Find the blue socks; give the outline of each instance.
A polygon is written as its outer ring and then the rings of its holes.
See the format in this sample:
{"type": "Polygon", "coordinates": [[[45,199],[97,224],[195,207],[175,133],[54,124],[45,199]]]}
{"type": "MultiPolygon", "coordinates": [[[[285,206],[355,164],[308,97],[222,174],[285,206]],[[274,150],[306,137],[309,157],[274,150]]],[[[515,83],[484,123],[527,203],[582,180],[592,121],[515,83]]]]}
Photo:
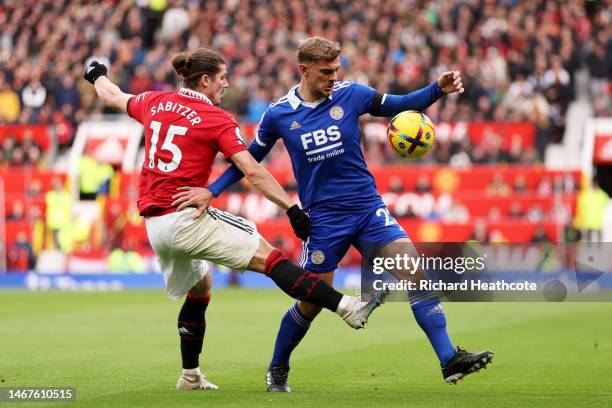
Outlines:
{"type": "MultiPolygon", "coordinates": [[[[416,321],[427,336],[442,366],[445,366],[455,353],[455,349],[446,330],[446,318],[441,304],[435,292],[429,291],[410,291],[409,296],[410,304],[416,321]]],[[[302,314],[296,303],[286,312],[283,318],[276,339],[273,356],[269,366],[269,370],[274,366],[282,366],[288,368],[291,354],[306,334],[312,321],[302,314]]]]}
{"type": "Polygon", "coordinates": [[[300,342],[308,330],[312,321],[307,318],[299,309],[296,302],[286,313],[283,318],[276,339],[273,356],[269,366],[269,370],[274,366],[282,366],[288,368],[291,353],[300,342]]]}
{"type": "Polygon", "coordinates": [[[445,366],[450,359],[454,356],[455,349],[446,330],[446,318],[442,306],[436,293],[429,291],[410,291],[409,296],[410,304],[416,320],[420,327],[426,334],[440,361],[441,366],[445,366]]]}

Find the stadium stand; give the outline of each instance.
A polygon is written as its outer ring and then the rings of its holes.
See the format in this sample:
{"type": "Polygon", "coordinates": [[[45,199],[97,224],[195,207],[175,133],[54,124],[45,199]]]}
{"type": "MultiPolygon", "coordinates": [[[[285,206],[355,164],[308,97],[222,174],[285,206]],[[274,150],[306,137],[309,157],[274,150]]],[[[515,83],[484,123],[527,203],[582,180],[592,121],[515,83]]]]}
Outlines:
{"type": "MultiPolygon", "coordinates": [[[[178,84],[168,61],[179,50],[204,46],[220,50],[229,62],[230,84],[222,106],[238,116],[246,136],[253,138],[261,112],[297,82],[294,50],[301,39],[317,33],[342,43],[342,77],[367,84],[383,92],[405,93],[431,83],[441,71],[461,69],[466,94],[445,98],[427,111],[436,126],[436,146],[431,154],[408,166],[389,149],[385,136],[386,122],[370,118],[363,122],[363,143],[368,162],[392,212],[417,240],[467,240],[483,228],[488,239],[527,242],[534,239],[565,240],[573,228],[577,196],[581,185],[580,174],[575,168],[551,171],[542,166],[546,147],[563,139],[567,109],[575,98],[577,71],[587,69],[593,117],[611,116],[612,17],[604,2],[496,1],[389,2],[357,0],[305,1],[215,1],[204,7],[190,1],[103,1],[82,5],[80,1],[7,1],[0,3],[0,173],[2,180],[5,255],[15,245],[29,244],[34,255],[55,246],[53,234],[45,227],[46,195],[58,174],[67,187],[74,183],[57,161],[73,147],[77,128],[88,118],[109,114],[94,97],[93,89],[81,79],[84,65],[92,56],[110,62],[110,77],[129,93],[176,88],[178,84]]],[[[115,172],[104,190],[94,194],[98,217],[85,236],[86,245],[69,246],[73,252],[109,255],[115,247],[151,255],[143,225],[134,213],[137,175],[112,162],[115,172]]],[[[300,246],[276,208],[241,184],[214,202],[217,206],[256,220],[263,234],[298,258],[300,246]]],[[[289,191],[295,184],[284,148],[277,145],[265,163],[289,191]]],[[[31,262],[28,248],[20,252],[19,269],[31,262]]],[[[225,163],[220,160],[213,177],[221,171],[225,163]]],[[[346,262],[359,262],[353,252],[346,262]]]]}

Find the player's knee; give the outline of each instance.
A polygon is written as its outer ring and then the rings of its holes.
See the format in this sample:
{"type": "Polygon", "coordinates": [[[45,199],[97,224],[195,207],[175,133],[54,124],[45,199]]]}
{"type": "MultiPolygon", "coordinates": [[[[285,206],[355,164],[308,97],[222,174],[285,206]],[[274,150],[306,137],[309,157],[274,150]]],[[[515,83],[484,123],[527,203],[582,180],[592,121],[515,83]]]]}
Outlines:
{"type": "Polygon", "coordinates": [[[302,301],[301,301],[297,303],[300,310],[305,316],[311,320],[315,318],[321,311],[322,307],[314,304],[302,301]]]}
{"type": "Polygon", "coordinates": [[[212,276],[210,272],[209,272],[193,287],[190,289],[189,294],[194,297],[201,298],[210,296],[212,288],[212,276]]]}
{"type": "Polygon", "coordinates": [[[265,266],[266,261],[272,252],[275,248],[266,241],[265,239],[261,238],[259,246],[255,254],[248,265],[247,269],[257,272],[264,272],[265,266]]]}

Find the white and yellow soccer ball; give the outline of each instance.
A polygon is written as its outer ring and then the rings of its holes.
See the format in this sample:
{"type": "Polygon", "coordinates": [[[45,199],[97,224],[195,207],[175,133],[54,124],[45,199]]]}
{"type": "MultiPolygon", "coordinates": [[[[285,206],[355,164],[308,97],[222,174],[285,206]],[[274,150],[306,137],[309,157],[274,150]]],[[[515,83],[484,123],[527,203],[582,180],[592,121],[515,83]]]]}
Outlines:
{"type": "Polygon", "coordinates": [[[432,122],[425,114],[415,111],[404,111],[395,116],[389,123],[387,131],[388,140],[391,148],[401,156],[411,158],[418,158],[423,156],[430,150],[433,145],[435,134],[435,130],[432,122]]]}

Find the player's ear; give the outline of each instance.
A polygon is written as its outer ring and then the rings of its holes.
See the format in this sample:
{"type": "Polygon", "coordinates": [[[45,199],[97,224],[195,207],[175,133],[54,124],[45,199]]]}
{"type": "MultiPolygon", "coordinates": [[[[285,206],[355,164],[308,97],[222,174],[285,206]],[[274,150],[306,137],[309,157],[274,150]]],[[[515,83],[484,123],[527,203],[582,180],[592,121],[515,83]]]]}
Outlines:
{"type": "Polygon", "coordinates": [[[210,84],[210,80],[207,74],[203,74],[200,80],[200,84],[203,88],[207,88],[210,84]]]}
{"type": "Polygon", "coordinates": [[[306,75],[308,71],[308,66],[304,64],[299,64],[299,70],[301,74],[302,75],[306,75]]]}

